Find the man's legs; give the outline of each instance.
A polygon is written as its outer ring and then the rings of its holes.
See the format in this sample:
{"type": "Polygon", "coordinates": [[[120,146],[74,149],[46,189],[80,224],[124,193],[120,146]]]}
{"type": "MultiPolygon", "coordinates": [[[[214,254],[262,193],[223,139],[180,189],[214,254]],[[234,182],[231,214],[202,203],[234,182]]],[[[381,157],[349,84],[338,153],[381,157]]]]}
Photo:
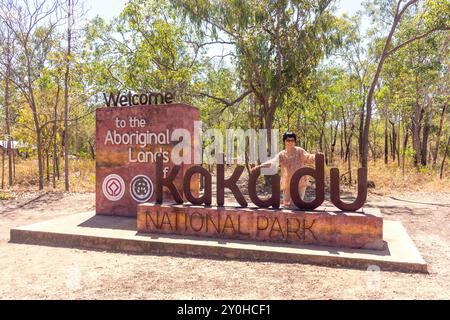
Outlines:
{"type": "Polygon", "coordinates": [[[290,192],[289,188],[285,188],[283,191],[283,201],[284,207],[288,208],[290,205],[291,201],[290,192]]]}
{"type": "Polygon", "coordinates": [[[302,200],[304,199],[306,188],[306,186],[302,187],[299,187],[299,195],[302,200]]]}
{"type": "MultiPolygon", "coordinates": [[[[286,198],[284,198],[284,205],[285,207],[290,206],[292,208],[297,208],[297,206],[295,205],[290,197],[290,192],[289,195],[289,199],[287,203],[286,202],[286,198]]],[[[298,188],[299,195],[302,201],[304,199],[305,193],[307,187],[305,186],[298,188]]]]}

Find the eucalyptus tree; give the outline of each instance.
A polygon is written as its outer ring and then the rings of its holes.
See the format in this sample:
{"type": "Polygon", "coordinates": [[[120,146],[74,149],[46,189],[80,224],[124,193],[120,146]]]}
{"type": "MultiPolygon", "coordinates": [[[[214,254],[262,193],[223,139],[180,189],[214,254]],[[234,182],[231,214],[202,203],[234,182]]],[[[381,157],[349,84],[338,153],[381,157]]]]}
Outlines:
{"type": "MultiPolygon", "coordinates": [[[[15,41],[12,30],[6,25],[5,21],[0,21],[0,67],[2,70],[1,74],[3,75],[4,83],[4,99],[3,104],[4,108],[5,128],[5,135],[3,140],[7,142],[6,148],[6,152],[8,156],[8,185],[12,187],[13,181],[13,157],[11,141],[12,140],[11,131],[11,105],[12,89],[11,76],[13,65],[13,61],[15,58],[15,41]]],[[[9,19],[13,8],[13,2],[9,0],[2,5],[2,10],[8,11],[10,13],[5,13],[5,17],[9,19]]],[[[2,189],[4,185],[3,173],[4,171],[3,161],[2,164],[2,189]]]]}
{"type": "Polygon", "coordinates": [[[400,116],[405,123],[412,139],[412,145],[414,152],[414,165],[427,166],[431,136],[434,132],[434,123],[437,117],[442,115],[440,108],[444,102],[441,89],[448,85],[448,81],[445,81],[445,74],[448,74],[447,67],[439,54],[439,48],[443,37],[431,37],[424,41],[413,43],[386,62],[384,74],[381,76],[383,89],[386,95],[390,97],[389,120],[393,128],[392,137],[395,137],[394,126],[400,116]]]}
{"type": "MultiPolygon", "coordinates": [[[[267,130],[272,128],[276,110],[285,104],[284,98],[292,87],[302,87],[306,78],[315,68],[326,54],[330,52],[339,41],[339,33],[335,27],[336,19],[333,14],[332,0],[258,1],[214,1],[200,0],[174,1],[177,8],[181,8],[187,18],[195,24],[199,33],[209,38],[213,42],[230,45],[233,63],[238,75],[237,81],[241,88],[241,93],[235,100],[239,102],[251,93],[262,111],[264,126],[267,130]]],[[[231,106],[235,101],[222,101],[225,107],[231,106]]],[[[268,138],[269,148],[271,139],[269,130],[268,138]]]]}
{"type": "Polygon", "coordinates": [[[42,145],[42,121],[39,110],[40,108],[37,98],[37,92],[36,87],[37,81],[41,76],[41,72],[48,61],[49,55],[56,30],[62,18],[58,14],[59,1],[38,1],[32,2],[27,0],[19,1],[13,0],[7,3],[2,3],[0,7],[0,19],[13,36],[16,42],[15,50],[17,51],[17,58],[14,62],[16,68],[12,68],[9,77],[11,81],[24,98],[31,111],[36,139],[38,158],[39,184],[39,190],[43,189],[43,168],[42,145]]]}
{"type": "Polygon", "coordinates": [[[372,0],[366,2],[367,11],[370,13],[374,21],[380,24],[379,30],[389,29],[387,36],[383,36],[383,46],[378,57],[378,62],[367,95],[365,120],[363,132],[363,151],[361,159],[361,165],[367,168],[368,160],[369,136],[370,125],[372,114],[372,105],[375,92],[383,67],[387,59],[393,55],[399,50],[414,42],[424,39],[436,32],[450,30],[450,2],[446,0],[426,0],[422,1],[416,0],[372,0]],[[397,32],[404,23],[412,26],[409,33],[399,33],[397,32]]]}
{"type": "Polygon", "coordinates": [[[86,27],[87,45],[91,48],[86,57],[88,61],[92,62],[92,84],[100,90],[161,91],[170,91],[176,94],[178,100],[182,99],[188,102],[192,99],[192,95],[186,97],[186,93],[191,86],[194,78],[200,71],[202,67],[202,59],[206,49],[192,29],[192,25],[186,22],[168,2],[157,0],[151,1],[139,0],[130,0],[122,11],[110,24],[97,17],[86,27]]]}
{"type": "Polygon", "coordinates": [[[367,35],[361,27],[363,16],[363,12],[359,12],[355,15],[350,17],[345,14],[341,21],[343,33],[342,45],[337,51],[335,55],[339,58],[338,63],[343,65],[350,78],[356,82],[356,90],[346,91],[348,93],[357,94],[358,98],[357,104],[359,108],[357,120],[360,122],[355,124],[358,128],[358,156],[361,157],[363,150],[363,133],[366,101],[369,85],[370,72],[374,62],[373,56],[368,53],[367,46],[367,35]]]}

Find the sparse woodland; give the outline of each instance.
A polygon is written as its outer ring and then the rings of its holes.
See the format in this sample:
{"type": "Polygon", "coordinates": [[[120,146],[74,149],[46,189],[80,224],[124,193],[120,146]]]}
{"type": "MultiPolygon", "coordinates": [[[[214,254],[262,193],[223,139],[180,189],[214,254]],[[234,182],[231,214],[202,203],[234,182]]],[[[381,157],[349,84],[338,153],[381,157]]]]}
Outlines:
{"type": "Polygon", "coordinates": [[[174,92],[176,101],[191,104],[199,108],[204,128],[255,128],[287,130],[295,132],[299,138],[298,144],[310,152],[323,151],[327,165],[341,167],[342,181],[354,185],[357,167],[369,167],[369,178],[378,186],[392,179],[402,180],[401,188],[418,187],[428,179],[442,188],[449,188],[450,183],[450,71],[450,0],[368,0],[364,2],[364,11],[354,16],[336,16],[335,1],[324,0],[267,1],[145,0],[130,0],[120,14],[110,22],[98,17],[87,21],[81,0],[0,0],[0,124],[2,147],[2,189],[25,188],[32,189],[93,190],[95,151],[95,109],[105,105],[102,92],[174,92]],[[370,19],[369,29],[363,29],[362,19],[370,19]]]}

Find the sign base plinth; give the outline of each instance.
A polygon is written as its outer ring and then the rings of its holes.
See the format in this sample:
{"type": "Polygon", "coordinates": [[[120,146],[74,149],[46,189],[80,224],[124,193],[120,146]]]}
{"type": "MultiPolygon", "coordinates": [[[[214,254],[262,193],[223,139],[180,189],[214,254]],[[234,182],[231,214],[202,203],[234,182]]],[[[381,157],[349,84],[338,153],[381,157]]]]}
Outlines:
{"type": "Polygon", "coordinates": [[[383,219],[379,209],[367,209],[357,212],[344,212],[334,208],[320,207],[313,211],[301,210],[287,210],[254,208],[220,207],[146,203],[138,205],[137,214],[137,231],[147,233],[164,234],[224,239],[235,239],[249,241],[284,243],[302,245],[316,245],[351,248],[378,250],[384,250],[383,233],[383,219]]]}
{"type": "Polygon", "coordinates": [[[375,266],[379,267],[381,271],[394,271],[427,273],[427,265],[401,223],[397,221],[384,221],[383,228],[383,237],[386,245],[384,250],[376,250],[356,249],[306,245],[279,244],[238,240],[212,239],[184,236],[147,234],[136,232],[136,218],[96,215],[93,211],[58,218],[26,226],[10,229],[10,242],[17,244],[45,245],[50,246],[96,250],[102,250],[135,254],[153,254],[177,256],[192,256],[202,258],[225,259],[236,259],[250,261],[272,261],[290,263],[298,263],[350,268],[366,270],[370,267],[375,266]]]}

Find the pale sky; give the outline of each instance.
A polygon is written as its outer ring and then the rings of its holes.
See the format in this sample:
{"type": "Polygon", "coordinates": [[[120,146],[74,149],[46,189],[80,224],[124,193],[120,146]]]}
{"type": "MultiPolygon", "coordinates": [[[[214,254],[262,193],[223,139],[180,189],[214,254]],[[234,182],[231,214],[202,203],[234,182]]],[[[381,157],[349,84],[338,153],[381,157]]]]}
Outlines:
{"type": "MultiPolygon", "coordinates": [[[[89,10],[87,16],[91,18],[98,15],[107,20],[109,20],[113,17],[118,15],[122,10],[124,6],[128,0],[85,0],[85,8],[89,10]]],[[[352,16],[358,10],[362,8],[361,6],[362,0],[338,0],[337,5],[341,14],[345,12],[352,16]]]]}
{"type": "Polygon", "coordinates": [[[98,15],[106,20],[109,20],[116,16],[121,12],[128,0],[84,0],[85,7],[88,11],[87,16],[89,19],[94,17],[98,15]]]}
{"type": "MultiPolygon", "coordinates": [[[[114,17],[120,14],[128,0],[84,0],[84,8],[87,10],[86,19],[91,19],[98,15],[106,20],[110,20],[114,17]]],[[[336,5],[338,8],[338,14],[342,14],[346,13],[349,15],[354,15],[357,11],[362,9],[362,0],[337,0],[336,5]]],[[[223,48],[225,53],[228,52],[228,49],[219,45],[210,45],[208,49],[208,55],[212,57],[213,56],[221,55],[223,48]]],[[[369,23],[368,19],[362,19],[362,30],[367,30],[369,23]]],[[[225,59],[225,63],[228,65],[229,59],[225,59]]]]}

